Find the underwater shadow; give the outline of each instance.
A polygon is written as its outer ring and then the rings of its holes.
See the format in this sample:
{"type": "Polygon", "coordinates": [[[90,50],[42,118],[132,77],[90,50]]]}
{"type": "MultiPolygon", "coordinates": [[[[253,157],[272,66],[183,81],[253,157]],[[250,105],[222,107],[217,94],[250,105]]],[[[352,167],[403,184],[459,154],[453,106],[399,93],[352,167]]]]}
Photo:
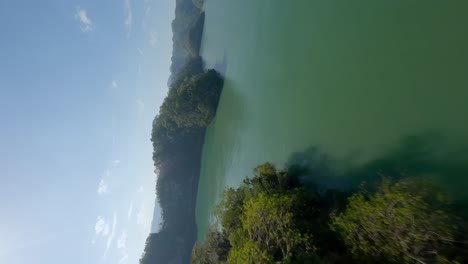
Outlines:
{"type": "MultiPolygon", "coordinates": [[[[312,146],[302,151],[293,153],[288,160],[287,166],[299,171],[302,180],[307,184],[316,186],[320,189],[356,189],[362,181],[371,184],[385,176],[391,177],[397,180],[402,177],[421,176],[431,177],[438,185],[445,189],[456,199],[468,201],[468,147],[459,147],[454,150],[448,146],[446,137],[440,134],[432,133],[421,134],[404,136],[393,149],[363,164],[355,166],[350,166],[340,171],[334,169],[337,164],[335,159],[319,148],[312,146]]],[[[352,160],[341,162],[347,164],[352,164],[352,160]]]]}

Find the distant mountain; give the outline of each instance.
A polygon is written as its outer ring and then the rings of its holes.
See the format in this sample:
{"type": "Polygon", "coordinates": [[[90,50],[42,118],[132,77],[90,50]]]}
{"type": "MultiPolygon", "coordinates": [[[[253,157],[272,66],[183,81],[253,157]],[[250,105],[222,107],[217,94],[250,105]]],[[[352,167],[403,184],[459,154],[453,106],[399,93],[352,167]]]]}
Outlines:
{"type": "Polygon", "coordinates": [[[223,78],[214,70],[204,70],[202,59],[199,55],[204,24],[204,13],[192,4],[192,0],[176,0],[175,20],[172,22],[173,36],[173,49],[171,71],[168,94],[160,108],[158,115],[154,119],[151,140],[153,144],[153,158],[157,174],[156,189],[157,197],[155,207],[160,206],[161,210],[155,210],[151,231],[152,233],[148,236],[140,264],[182,264],[189,263],[193,246],[197,238],[197,228],[195,220],[195,209],[202,150],[206,127],[214,117],[223,84],[223,78]],[[161,222],[156,214],[161,211],[161,222]]]}
{"type": "Polygon", "coordinates": [[[170,85],[174,79],[175,76],[190,57],[192,56],[190,46],[188,39],[190,29],[194,26],[201,13],[201,10],[195,6],[193,4],[192,0],[176,0],[175,18],[172,23],[173,39],[173,48],[171,60],[172,62],[170,69],[171,75],[169,78],[168,83],[170,85]]]}

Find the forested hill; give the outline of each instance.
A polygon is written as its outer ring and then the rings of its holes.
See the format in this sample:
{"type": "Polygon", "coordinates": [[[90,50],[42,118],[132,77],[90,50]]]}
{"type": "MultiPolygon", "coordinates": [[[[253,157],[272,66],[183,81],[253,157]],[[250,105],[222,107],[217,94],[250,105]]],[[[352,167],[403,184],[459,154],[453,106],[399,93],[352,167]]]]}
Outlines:
{"type": "Polygon", "coordinates": [[[215,115],[223,83],[222,77],[214,70],[204,70],[202,60],[199,54],[200,44],[203,30],[204,14],[194,7],[191,0],[177,0],[176,17],[172,24],[174,35],[174,47],[168,93],[161,106],[159,113],[154,119],[151,140],[153,144],[153,158],[157,175],[156,189],[157,201],[161,207],[162,219],[161,226],[152,229],[160,231],[149,235],[140,263],[145,264],[165,263],[172,264],[186,263],[190,261],[191,251],[197,237],[197,229],[195,221],[195,209],[196,195],[200,170],[200,162],[205,130],[215,115]]]}
{"type": "Polygon", "coordinates": [[[170,85],[179,71],[191,55],[189,42],[188,39],[190,29],[192,28],[201,14],[201,10],[194,5],[191,0],[176,0],[175,18],[172,23],[173,39],[173,48],[171,60],[172,62],[170,69],[171,75],[169,78],[168,85],[170,85]]]}
{"type": "Polygon", "coordinates": [[[223,83],[221,76],[214,70],[203,71],[201,58],[197,57],[192,59],[184,66],[176,77],[161,107],[159,113],[153,121],[152,140],[154,149],[153,158],[158,176],[156,184],[157,199],[162,211],[162,222],[159,232],[151,234],[147,240],[145,250],[140,263],[144,264],[163,263],[188,263],[190,258],[191,250],[196,239],[197,231],[194,212],[200,167],[201,153],[205,130],[215,115],[217,106],[223,83]]]}

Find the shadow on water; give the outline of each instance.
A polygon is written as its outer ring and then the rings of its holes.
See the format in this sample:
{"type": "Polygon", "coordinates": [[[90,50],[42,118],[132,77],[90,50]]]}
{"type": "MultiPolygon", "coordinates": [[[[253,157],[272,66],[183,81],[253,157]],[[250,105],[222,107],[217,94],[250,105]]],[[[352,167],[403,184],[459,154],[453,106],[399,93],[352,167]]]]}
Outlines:
{"type": "Polygon", "coordinates": [[[299,170],[305,183],[317,184],[320,189],[326,189],[330,188],[345,189],[355,188],[362,182],[372,183],[384,176],[388,176],[397,179],[403,177],[418,176],[431,177],[439,186],[448,191],[454,199],[464,202],[468,201],[468,157],[468,147],[450,149],[444,136],[439,134],[420,134],[402,137],[399,144],[394,148],[386,153],[360,165],[352,165],[352,160],[341,162],[336,161],[330,156],[316,147],[310,147],[300,152],[293,153],[290,157],[287,165],[299,170]],[[344,170],[334,170],[338,163],[346,164],[344,170]]]}

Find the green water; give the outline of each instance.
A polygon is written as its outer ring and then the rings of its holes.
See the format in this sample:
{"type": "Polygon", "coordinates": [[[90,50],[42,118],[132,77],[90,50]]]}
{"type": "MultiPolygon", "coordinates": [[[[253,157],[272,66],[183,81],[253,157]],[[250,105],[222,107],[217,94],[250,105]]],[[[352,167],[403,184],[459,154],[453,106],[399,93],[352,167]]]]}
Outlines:
{"type": "MultiPolygon", "coordinates": [[[[430,175],[436,175],[458,196],[468,191],[468,169],[468,97],[468,1],[391,1],[233,0],[207,0],[205,4],[206,16],[202,48],[202,54],[208,65],[224,72],[226,79],[216,118],[208,129],[204,146],[196,212],[200,235],[204,232],[211,218],[212,208],[224,187],[238,185],[255,165],[267,160],[281,166],[293,158],[324,156],[333,169],[344,172],[380,159],[382,166],[393,166],[395,170],[405,168],[430,175]]],[[[323,177],[321,184],[327,185],[330,179],[323,177]]],[[[378,165],[373,167],[376,173],[380,169],[378,165]]],[[[335,179],[332,184],[340,183],[335,179]]]]}

